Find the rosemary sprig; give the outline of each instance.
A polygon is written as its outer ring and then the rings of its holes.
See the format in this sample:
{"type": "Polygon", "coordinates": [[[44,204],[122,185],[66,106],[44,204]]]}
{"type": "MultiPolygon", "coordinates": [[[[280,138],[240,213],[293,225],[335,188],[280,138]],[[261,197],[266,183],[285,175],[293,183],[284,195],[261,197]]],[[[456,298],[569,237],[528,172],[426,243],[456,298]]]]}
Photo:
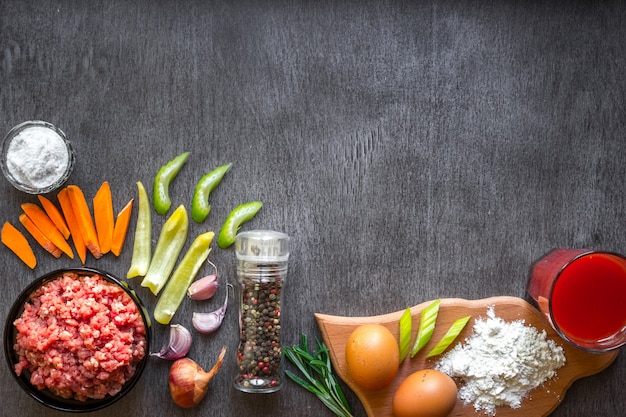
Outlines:
{"type": "Polygon", "coordinates": [[[300,345],[287,346],[283,349],[286,357],[292,364],[296,366],[301,373],[302,377],[289,370],[285,371],[286,375],[299,385],[317,396],[319,400],[337,416],[342,417],[352,417],[351,409],[343,392],[333,372],[328,349],[324,343],[317,340],[317,351],[309,352],[308,347],[308,343],[306,335],[302,334],[300,345]]]}

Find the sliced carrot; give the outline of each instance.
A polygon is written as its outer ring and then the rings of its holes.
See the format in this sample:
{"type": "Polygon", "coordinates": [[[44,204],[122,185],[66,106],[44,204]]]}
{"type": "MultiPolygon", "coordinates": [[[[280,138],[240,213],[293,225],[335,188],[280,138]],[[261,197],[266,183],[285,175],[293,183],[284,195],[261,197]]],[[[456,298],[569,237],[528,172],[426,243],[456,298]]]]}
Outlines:
{"type": "Polygon", "coordinates": [[[32,269],[34,269],[37,263],[34,253],[28,241],[22,233],[10,223],[8,221],[4,223],[1,232],[1,241],[23,261],[26,265],[32,269]]]}
{"type": "Polygon", "coordinates": [[[93,199],[93,211],[95,224],[100,250],[103,255],[107,253],[111,250],[111,244],[113,236],[114,224],[114,218],[113,205],[110,187],[108,182],[105,181],[95,195],[93,199]]]}
{"type": "Polygon", "coordinates": [[[44,210],[52,221],[62,234],[66,240],[70,237],[70,232],[63,216],[59,210],[54,203],[42,195],[38,195],[38,198],[44,210]]]}
{"type": "Polygon", "coordinates": [[[85,264],[87,249],[83,239],[81,231],[73,211],[67,188],[63,188],[59,192],[57,196],[64,216],[71,234],[72,240],[78,256],[83,264],[85,264]]]}
{"type": "Polygon", "coordinates": [[[50,253],[56,258],[60,258],[63,252],[46,236],[44,235],[26,214],[22,213],[19,217],[19,219],[22,224],[31,235],[44,249],[50,253]]]}
{"type": "Polygon", "coordinates": [[[120,253],[123,246],[129,225],[131,216],[133,203],[134,199],[131,199],[123,209],[118,213],[115,224],[114,228],[112,241],[111,246],[111,250],[115,256],[119,256],[120,253]]]}
{"type": "Polygon", "coordinates": [[[96,259],[102,258],[102,253],[99,244],[95,225],[83,192],[77,185],[70,185],[65,188],[67,188],[69,197],[75,217],[79,226],[84,242],[87,248],[96,259]]]}
{"type": "Polygon", "coordinates": [[[21,206],[24,212],[43,234],[56,246],[69,257],[73,259],[74,255],[72,250],[62,234],[45,212],[45,211],[35,204],[31,203],[23,203],[21,206]]]}

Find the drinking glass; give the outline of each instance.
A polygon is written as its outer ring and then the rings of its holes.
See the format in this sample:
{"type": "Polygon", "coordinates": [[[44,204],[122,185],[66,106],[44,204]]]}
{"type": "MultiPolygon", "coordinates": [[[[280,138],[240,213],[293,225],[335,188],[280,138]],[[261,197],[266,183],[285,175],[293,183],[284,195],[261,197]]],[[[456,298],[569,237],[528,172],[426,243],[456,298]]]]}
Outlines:
{"type": "Polygon", "coordinates": [[[595,353],[602,353],[619,348],[626,344],[626,258],[622,255],[612,252],[582,249],[561,249],[551,251],[533,263],[530,268],[527,291],[538,308],[546,317],[551,325],[561,337],[578,348],[595,353]]]}

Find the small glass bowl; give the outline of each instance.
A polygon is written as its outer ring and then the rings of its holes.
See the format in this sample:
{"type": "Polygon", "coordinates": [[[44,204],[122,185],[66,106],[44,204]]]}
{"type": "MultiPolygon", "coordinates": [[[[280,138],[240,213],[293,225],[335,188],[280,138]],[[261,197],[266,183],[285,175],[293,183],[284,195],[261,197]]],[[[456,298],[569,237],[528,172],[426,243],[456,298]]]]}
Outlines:
{"type": "Polygon", "coordinates": [[[149,316],[147,311],[140,300],[132,289],[111,274],[100,270],[89,268],[67,268],[50,272],[36,279],[21,293],[9,311],[4,330],[4,345],[5,355],[10,372],[24,391],[32,398],[41,404],[58,411],[78,413],[90,412],[104,408],[118,401],[130,392],[140,378],[149,359],[150,353],[151,330],[149,316]],[[19,359],[14,347],[18,331],[14,324],[15,320],[23,314],[25,304],[29,299],[30,295],[41,286],[60,277],[67,272],[72,272],[80,276],[88,276],[99,275],[105,280],[123,289],[137,306],[142,318],[145,329],[145,355],[136,365],[135,372],[131,378],[127,380],[120,391],[114,395],[107,395],[101,399],[90,399],[83,401],[59,397],[47,389],[40,390],[29,382],[30,372],[25,369],[19,377],[15,371],[15,366],[19,359]]]}
{"type": "Polygon", "coordinates": [[[73,169],[75,161],[74,151],[64,132],[50,123],[43,121],[36,120],[24,122],[12,128],[3,139],[0,158],[1,162],[0,166],[5,177],[16,189],[31,194],[44,194],[54,191],[67,181],[73,169]],[[48,145],[58,147],[59,143],[63,144],[67,153],[56,155],[62,165],[56,165],[49,149],[45,149],[48,145]],[[17,161],[12,160],[11,152],[20,153],[22,158],[28,157],[34,165],[22,170],[17,161]],[[21,150],[19,144],[16,148],[11,145],[15,139],[21,139],[21,150]],[[25,137],[29,130],[42,136],[29,136],[26,141],[25,137]],[[51,135],[47,142],[44,135],[51,135]],[[59,141],[53,142],[54,138],[59,141]]]}

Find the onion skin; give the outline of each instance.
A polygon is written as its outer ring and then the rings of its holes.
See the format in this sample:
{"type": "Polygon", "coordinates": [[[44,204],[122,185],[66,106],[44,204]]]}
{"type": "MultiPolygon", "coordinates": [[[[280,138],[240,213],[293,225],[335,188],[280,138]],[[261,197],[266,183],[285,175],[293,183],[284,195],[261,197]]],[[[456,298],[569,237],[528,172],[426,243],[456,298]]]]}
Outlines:
{"type": "Polygon", "coordinates": [[[191,359],[186,357],[176,360],[171,366],[168,378],[168,383],[173,401],[179,406],[183,408],[190,408],[200,403],[207,393],[209,383],[214,376],[218,373],[223,363],[227,347],[223,346],[216,363],[208,372],[204,371],[201,366],[191,359]]]}

